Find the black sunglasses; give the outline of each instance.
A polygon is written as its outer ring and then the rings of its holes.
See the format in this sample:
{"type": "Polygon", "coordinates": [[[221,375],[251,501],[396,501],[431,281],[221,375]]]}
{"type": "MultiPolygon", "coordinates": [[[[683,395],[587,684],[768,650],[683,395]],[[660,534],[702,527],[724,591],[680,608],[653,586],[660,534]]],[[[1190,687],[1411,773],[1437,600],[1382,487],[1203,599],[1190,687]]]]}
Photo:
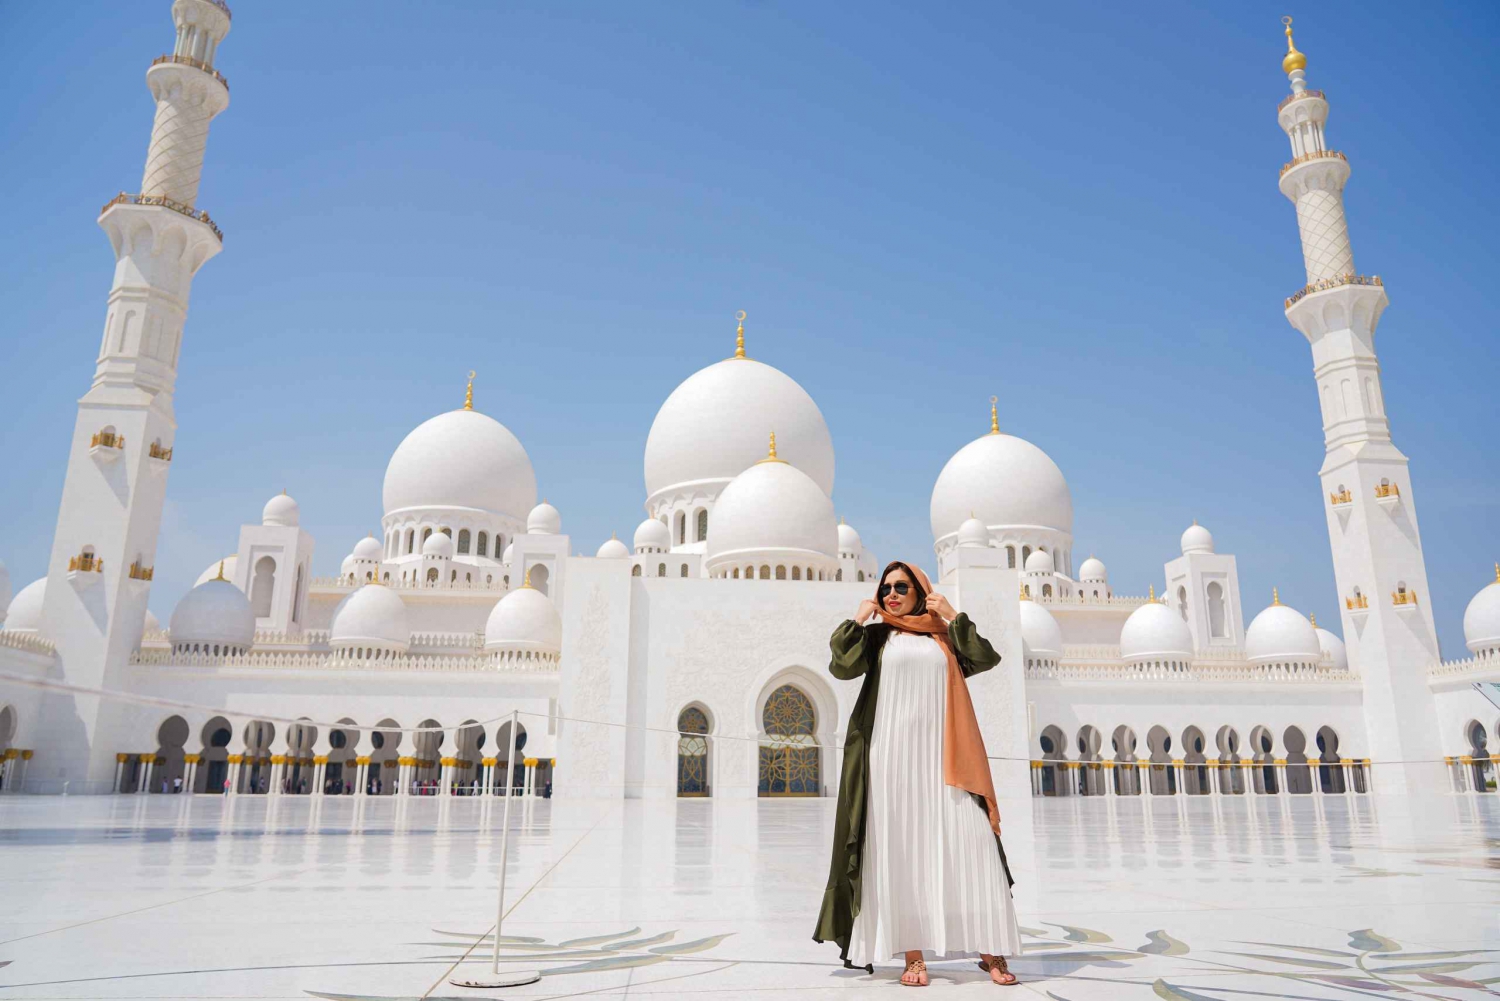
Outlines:
{"type": "Polygon", "coordinates": [[[894,590],[898,595],[905,597],[910,591],[912,587],[905,581],[893,584],[881,584],[878,589],[877,593],[879,598],[884,599],[894,590]]]}

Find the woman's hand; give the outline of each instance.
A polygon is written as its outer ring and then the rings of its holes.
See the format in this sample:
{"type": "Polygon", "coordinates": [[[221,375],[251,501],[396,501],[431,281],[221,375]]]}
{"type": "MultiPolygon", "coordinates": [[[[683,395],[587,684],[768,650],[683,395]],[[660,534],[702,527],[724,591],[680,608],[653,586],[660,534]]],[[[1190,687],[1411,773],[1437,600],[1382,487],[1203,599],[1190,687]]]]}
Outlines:
{"type": "Polygon", "coordinates": [[[928,610],[935,612],[946,621],[950,621],[956,617],[957,613],[944,596],[935,592],[926,596],[926,606],[928,610]]]}
{"type": "Polygon", "coordinates": [[[865,599],[860,604],[854,618],[855,622],[862,625],[865,623],[878,612],[878,607],[874,601],[870,599],[865,599]]]}

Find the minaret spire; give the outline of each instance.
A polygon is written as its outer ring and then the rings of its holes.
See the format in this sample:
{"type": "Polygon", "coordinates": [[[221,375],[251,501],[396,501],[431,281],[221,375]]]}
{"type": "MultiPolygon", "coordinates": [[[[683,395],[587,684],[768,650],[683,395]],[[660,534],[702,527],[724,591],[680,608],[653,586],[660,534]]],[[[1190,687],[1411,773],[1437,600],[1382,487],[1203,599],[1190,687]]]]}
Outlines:
{"type": "MultiPolygon", "coordinates": [[[[159,8],[169,10],[176,30],[172,51],[151,62],[145,78],[157,108],[139,192],[121,193],[105,204],[98,217],[117,258],[92,385],[79,401],[49,565],[42,626],[56,647],[66,681],[90,687],[125,688],[120,676],[139,643],[148,594],[141,577],[127,579],[128,568],[153,565],[176,426],[172,404],[193,275],[222,248],[223,234],[197,203],[210,121],[228,105],[228,82],[214,66],[218,46],[230,30],[230,12],[223,0],[176,0],[159,8]],[[70,572],[69,562],[87,551],[102,561],[102,571],[70,572]]],[[[122,711],[117,704],[58,696],[47,702],[41,731],[72,735],[42,750],[49,775],[79,784],[109,779],[114,763],[113,728],[122,711]]]]}
{"type": "MultiPolygon", "coordinates": [[[[1362,677],[1367,744],[1373,761],[1407,762],[1440,759],[1437,715],[1425,671],[1440,658],[1430,603],[1397,605],[1377,597],[1404,592],[1429,595],[1408,460],[1392,441],[1374,342],[1376,327],[1388,302],[1381,278],[1356,272],[1342,195],[1351,170],[1344,154],[1327,148],[1325,135],[1329,104],[1323,92],[1305,87],[1306,57],[1293,42],[1290,18],[1284,18],[1288,49],[1281,63],[1293,90],[1280,104],[1277,117],[1291,144],[1292,159],[1281,168],[1280,190],[1296,206],[1307,284],[1285,300],[1285,316],[1311,345],[1325,438],[1320,497],[1328,522],[1337,588],[1344,599],[1343,633],[1352,666],[1362,677]]],[[[1413,782],[1430,786],[1442,777],[1418,774],[1414,765],[1380,769],[1383,790],[1400,791],[1413,782]]]]}

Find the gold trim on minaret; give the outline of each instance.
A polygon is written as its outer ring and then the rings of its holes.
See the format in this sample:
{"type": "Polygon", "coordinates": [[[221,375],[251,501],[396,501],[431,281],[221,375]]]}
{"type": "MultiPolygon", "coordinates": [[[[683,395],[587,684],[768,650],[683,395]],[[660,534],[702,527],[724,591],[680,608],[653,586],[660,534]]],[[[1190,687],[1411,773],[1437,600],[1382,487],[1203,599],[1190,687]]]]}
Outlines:
{"type": "Polygon", "coordinates": [[[990,434],[995,435],[1000,434],[997,407],[998,397],[992,395],[990,399],[991,407],[991,419],[990,434]]]}
{"type": "Polygon", "coordinates": [[[1305,69],[1307,64],[1306,56],[1296,49],[1293,40],[1292,24],[1293,20],[1290,16],[1286,16],[1281,19],[1284,24],[1288,50],[1282,61],[1283,72],[1289,74],[1297,70],[1305,69]]]}
{"type": "Polygon", "coordinates": [[[748,316],[745,310],[739,310],[736,314],[738,325],[736,333],[736,349],[733,357],[736,359],[746,359],[747,357],[745,350],[743,321],[748,316]]]}
{"type": "Polygon", "coordinates": [[[466,390],[465,401],[463,410],[473,411],[473,383],[477,373],[473,370],[469,370],[466,390]]]}

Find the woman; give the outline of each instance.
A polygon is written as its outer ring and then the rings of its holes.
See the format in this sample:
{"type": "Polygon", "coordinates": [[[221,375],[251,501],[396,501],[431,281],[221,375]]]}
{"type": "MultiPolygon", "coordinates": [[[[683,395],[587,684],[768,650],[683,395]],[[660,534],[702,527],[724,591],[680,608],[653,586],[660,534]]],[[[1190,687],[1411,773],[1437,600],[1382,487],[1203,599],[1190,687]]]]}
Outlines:
{"type": "Polygon", "coordinates": [[[965,615],[956,613],[919,568],[893,561],[881,575],[876,601],[867,600],[832,633],[830,671],[839,679],[865,678],[848,723],[830,872],[814,939],[839,943],[846,965],[864,966],[904,952],[903,986],[927,986],[924,949],[942,960],[977,954],[996,985],[1017,984],[1002,955],[1021,952],[989,766],[965,678],[995,666],[1001,658],[965,615]]]}

